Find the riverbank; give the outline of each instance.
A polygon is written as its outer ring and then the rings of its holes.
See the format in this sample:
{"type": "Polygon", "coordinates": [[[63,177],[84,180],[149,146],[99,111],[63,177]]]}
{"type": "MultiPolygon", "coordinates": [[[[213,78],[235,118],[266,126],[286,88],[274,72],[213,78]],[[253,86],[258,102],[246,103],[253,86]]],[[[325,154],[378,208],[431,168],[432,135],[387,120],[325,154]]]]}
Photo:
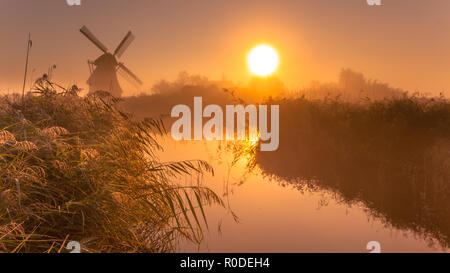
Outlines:
{"type": "Polygon", "coordinates": [[[37,84],[35,94],[29,94],[23,99],[18,95],[0,97],[0,252],[64,252],[68,241],[80,242],[82,252],[175,252],[177,242],[180,238],[198,242],[202,240],[202,227],[206,220],[203,207],[212,203],[221,204],[221,199],[212,191],[200,183],[195,185],[180,185],[174,182],[178,176],[212,172],[211,167],[204,161],[163,162],[158,159],[154,152],[164,149],[155,140],[155,135],[165,132],[160,121],[149,119],[137,121],[129,114],[121,111],[115,106],[118,100],[101,91],[83,98],[78,95],[79,89],[75,86],[65,89],[43,78],[37,84]]]}

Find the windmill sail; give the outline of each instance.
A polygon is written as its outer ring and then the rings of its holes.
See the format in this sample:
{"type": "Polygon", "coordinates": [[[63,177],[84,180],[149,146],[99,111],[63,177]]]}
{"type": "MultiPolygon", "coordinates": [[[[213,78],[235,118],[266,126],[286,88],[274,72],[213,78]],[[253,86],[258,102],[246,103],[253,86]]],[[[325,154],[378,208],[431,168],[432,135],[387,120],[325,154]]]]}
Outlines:
{"type": "Polygon", "coordinates": [[[101,50],[105,53],[107,53],[108,50],[107,47],[102,44],[89,30],[86,26],[83,26],[80,30],[80,32],[84,35],[95,45],[101,50]]]}
{"type": "Polygon", "coordinates": [[[114,55],[120,58],[124,52],[129,46],[135,38],[131,31],[129,32],[128,32],[124,39],[121,42],[116,49],[114,53],[114,55]]]}
{"type": "Polygon", "coordinates": [[[131,82],[135,85],[142,85],[143,83],[136,75],[127,68],[124,64],[120,63],[118,65],[119,69],[118,70],[119,72],[125,73],[124,77],[128,79],[129,81],[131,77],[131,82]]]}

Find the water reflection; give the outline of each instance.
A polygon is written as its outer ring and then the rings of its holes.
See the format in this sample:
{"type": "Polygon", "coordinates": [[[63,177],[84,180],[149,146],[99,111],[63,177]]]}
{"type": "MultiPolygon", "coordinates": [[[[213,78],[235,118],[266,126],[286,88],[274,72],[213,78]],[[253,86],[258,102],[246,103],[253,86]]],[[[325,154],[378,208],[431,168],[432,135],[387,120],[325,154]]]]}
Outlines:
{"type": "MultiPolygon", "coordinates": [[[[297,94],[286,98],[268,97],[263,103],[267,105],[280,105],[279,131],[280,145],[278,151],[265,153],[251,147],[258,143],[254,138],[250,144],[194,141],[175,143],[168,138],[162,157],[168,160],[203,159],[212,164],[217,175],[203,180],[227,200],[228,211],[212,207],[208,216],[216,221],[222,233],[210,231],[207,245],[200,248],[205,251],[311,251],[366,251],[367,241],[381,241],[384,251],[439,251],[450,244],[450,111],[448,100],[442,96],[438,98],[410,96],[383,84],[367,82],[359,75],[347,74],[351,76],[330,89],[329,84],[303,90],[303,95],[297,94]],[[345,90],[343,101],[335,88],[345,90]]],[[[126,99],[124,105],[140,117],[168,115],[172,105],[185,104],[192,108],[193,97],[202,95],[204,104],[233,105],[257,102],[245,96],[246,102],[242,102],[242,92],[235,93],[235,88],[202,80],[194,78],[171,84],[164,83],[156,87],[160,91],[152,95],[126,99]]],[[[250,87],[248,94],[260,94],[250,87]]],[[[168,120],[167,129],[173,124],[168,120]]]]}
{"type": "Polygon", "coordinates": [[[285,151],[267,157],[257,152],[254,141],[242,142],[195,141],[175,142],[168,137],[165,141],[165,150],[161,159],[176,160],[180,158],[203,159],[211,163],[215,170],[215,175],[204,178],[205,184],[222,195],[228,208],[212,207],[206,211],[211,227],[202,245],[196,246],[189,244],[182,245],[181,251],[224,252],[368,252],[365,245],[370,241],[380,241],[384,252],[442,252],[442,237],[421,228],[413,214],[413,205],[400,207],[395,200],[395,196],[400,196],[399,202],[405,204],[408,195],[403,196],[397,186],[391,191],[385,188],[372,193],[366,185],[370,181],[342,179],[334,184],[320,179],[302,179],[302,174],[294,171],[296,162],[291,163],[278,159],[285,151]]]}
{"type": "MultiPolygon", "coordinates": [[[[324,118],[325,106],[319,111],[313,108],[308,102],[301,101],[286,105],[280,116],[285,125],[280,127],[280,149],[271,153],[257,153],[256,163],[267,176],[274,177],[299,188],[311,187],[336,193],[337,199],[349,205],[357,203],[363,204],[368,214],[398,229],[410,231],[432,241],[437,241],[439,245],[446,248],[450,247],[450,189],[449,185],[450,173],[450,142],[446,139],[439,139],[437,131],[413,128],[422,126],[408,121],[408,116],[394,116],[381,120],[383,114],[367,114],[362,112],[348,119],[342,109],[331,108],[334,114],[328,113],[324,118]],[[293,116],[292,111],[303,112],[293,116]],[[375,121],[373,116],[380,120],[375,121]]],[[[423,126],[427,128],[433,126],[429,119],[423,126]]]]}

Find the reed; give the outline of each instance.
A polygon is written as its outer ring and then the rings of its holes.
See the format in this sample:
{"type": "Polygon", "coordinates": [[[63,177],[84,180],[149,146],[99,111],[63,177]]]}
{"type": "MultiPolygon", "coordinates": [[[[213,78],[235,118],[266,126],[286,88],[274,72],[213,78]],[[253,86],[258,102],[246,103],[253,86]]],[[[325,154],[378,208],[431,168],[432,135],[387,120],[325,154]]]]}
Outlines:
{"type": "Polygon", "coordinates": [[[97,92],[84,97],[78,95],[80,90],[75,86],[67,89],[49,81],[45,74],[36,84],[33,93],[25,96],[23,105],[18,95],[4,96],[0,100],[0,252],[64,252],[67,241],[79,241],[83,252],[172,252],[177,250],[177,243],[181,238],[200,243],[207,221],[204,210],[206,205],[215,204],[223,205],[222,200],[199,180],[197,184],[189,186],[178,184],[176,179],[183,175],[199,175],[213,171],[210,165],[203,161],[161,162],[155,152],[162,149],[157,140],[157,135],[166,132],[161,120],[146,119],[138,121],[117,107],[118,100],[105,92],[97,92]]]}

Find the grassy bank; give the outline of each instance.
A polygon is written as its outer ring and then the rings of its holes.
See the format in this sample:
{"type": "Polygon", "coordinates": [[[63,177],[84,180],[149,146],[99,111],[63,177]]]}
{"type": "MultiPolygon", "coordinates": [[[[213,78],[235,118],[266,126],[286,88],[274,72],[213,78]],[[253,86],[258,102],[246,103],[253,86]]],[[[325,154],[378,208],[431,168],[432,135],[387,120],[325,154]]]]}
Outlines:
{"type": "Polygon", "coordinates": [[[203,161],[161,162],[155,155],[155,151],[163,148],[156,141],[156,135],[165,132],[162,124],[156,120],[135,121],[132,116],[119,110],[116,106],[117,100],[104,93],[100,92],[84,97],[79,97],[77,87],[65,89],[43,78],[37,84],[35,93],[27,95],[23,100],[18,96],[4,96],[0,100],[0,252],[64,252],[67,242],[75,240],[81,243],[83,252],[175,252],[179,238],[197,242],[201,240],[205,220],[203,205],[222,202],[216,194],[200,184],[193,186],[181,186],[174,182],[179,175],[194,175],[212,171],[211,167],[203,161]]]}

